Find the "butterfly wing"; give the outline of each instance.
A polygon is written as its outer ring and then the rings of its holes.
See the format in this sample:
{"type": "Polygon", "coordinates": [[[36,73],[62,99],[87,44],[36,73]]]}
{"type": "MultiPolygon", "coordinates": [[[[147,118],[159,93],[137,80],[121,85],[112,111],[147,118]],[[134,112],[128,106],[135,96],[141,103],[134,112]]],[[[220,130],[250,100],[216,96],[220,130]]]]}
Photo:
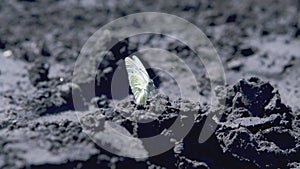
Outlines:
{"type": "Polygon", "coordinates": [[[134,61],[139,68],[142,73],[142,74],[144,78],[147,82],[147,92],[150,93],[155,89],[155,87],[153,81],[150,77],[141,61],[139,60],[137,56],[133,55],[132,57],[134,61]]]}
{"type": "Polygon", "coordinates": [[[132,58],[127,57],[126,59],[125,57],[125,63],[128,74],[129,83],[132,90],[137,103],[140,104],[144,104],[148,95],[148,89],[147,91],[148,84],[150,79],[148,74],[147,73],[148,72],[144,72],[142,71],[146,71],[144,67],[140,61],[138,59],[139,63],[135,60],[130,59],[132,58]],[[146,76],[144,74],[146,73],[146,76]],[[148,77],[149,79],[146,78],[148,77]]]}
{"type": "Polygon", "coordinates": [[[146,81],[150,81],[150,78],[144,66],[140,60],[139,60],[137,56],[133,55],[132,57],[134,62],[138,68],[142,73],[144,78],[146,81]]]}
{"type": "Polygon", "coordinates": [[[141,84],[141,80],[142,82],[143,80],[140,76],[136,75],[132,75],[129,77],[130,85],[132,90],[137,103],[139,104],[143,104],[145,103],[148,96],[147,90],[145,90],[145,88],[144,84],[141,84]]]}

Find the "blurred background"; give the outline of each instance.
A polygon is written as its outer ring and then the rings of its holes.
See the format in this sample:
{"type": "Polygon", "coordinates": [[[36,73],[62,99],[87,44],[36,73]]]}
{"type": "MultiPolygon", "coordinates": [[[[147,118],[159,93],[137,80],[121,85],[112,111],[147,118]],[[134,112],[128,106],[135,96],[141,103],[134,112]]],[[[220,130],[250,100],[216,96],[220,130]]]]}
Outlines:
{"type": "MultiPolygon", "coordinates": [[[[235,85],[240,79],[256,76],[265,81],[269,81],[280,94],[283,103],[289,105],[294,112],[299,112],[299,100],[300,70],[299,66],[300,50],[300,0],[288,0],[284,1],[274,0],[261,1],[257,0],[247,1],[231,0],[219,1],[199,0],[181,1],[162,1],[112,0],[108,1],[88,0],[8,0],[0,2],[0,168],[91,168],[95,167],[112,168],[125,168],[132,166],[139,168],[180,168],[179,164],[175,165],[177,159],[170,159],[169,163],[164,161],[165,156],[155,157],[150,160],[140,161],[119,157],[102,150],[83,133],[73,109],[71,94],[72,83],[71,82],[75,63],[81,49],[90,36],[103,25],[120,17],[139,12],[159,12],[172,14],[185,19],[199,27],[207,36],[217,51],[221,59],[225,70],[226,80],[229,85],[235,85]]],[[[142,36],[118,43],[124,43],[134,52],[138,48],[129,45],[163,46],[170,51],[174,51],[183,56],[185,48],[174,45],[173,41],[168,40],[162,41],[157,45],[155,39],[162,37],[142,36]]],[[[199,72],[199,79],[203,79],[199,86],[202,99],[208,98],[209,82],[204,72],[199,72]]],[[[203,160],[213,164],[210,168],[222,168],[222,157],[213,158],[203,160]]],[[[109,107],[109,99],[102,95],[97,98],[98,107],[109,107]]],[[[238,162],[237,166],[228,164],[226,168],[248,166],[238,162]]],[[[200,164],[196,168],[208,166],[200,164]]],[[[185,159],[185,163],[193,162],[185,159]]],[[[113,50],[121,50],[117,47],[113,50]]]]}

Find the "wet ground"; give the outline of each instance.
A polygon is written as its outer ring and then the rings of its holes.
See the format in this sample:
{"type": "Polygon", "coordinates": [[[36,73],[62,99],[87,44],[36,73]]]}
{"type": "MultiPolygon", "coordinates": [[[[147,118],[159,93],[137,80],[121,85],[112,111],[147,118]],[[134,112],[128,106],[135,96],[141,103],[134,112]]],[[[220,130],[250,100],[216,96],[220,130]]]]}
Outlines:
{"type": "MultiPolygon", "coordinates": [[[[193,1],[185,2],[119,1],[99,2],[95,0],[80,1],[64,0],[60,1],[52,0],[13,0],[0,2],[0,168],[178,168],[300,168],[300,147],[299,94],[300,22],[300,1],[249,1],[245,2],[235,1],[193,1]],[[176,15],[185,19],[198,26],[208,37],[220,56],[225,70],[227,86],[216,89],[217,97],[226,104],[210,106],[211,91],[209,76],[193,52],[186,46],[169,37],[154,35],[143,35],[132,37],[120,42],[111,49],[109,54],[103,56],[105,61],[98,68],[96,79],[96,97],[85,99],[79,99],[83,106],[80,122],[74,109],[72,94],[83,92],[91,81],[89,74],[73,76],[74,64],[83,45],[93,33],[106,23],[125,15],[149,11],[162,12],[176,15]],[[147,101],[147,104],[141,107],[136,105],[132,97],[124,97],[122,101],[116,102],[111,99],[109,87],[112,83],[112,76],[120,60],[146,47],[157,47],[173,53],[186,60],[199,83],[186,83],[184,87],[191,99],[181,99],[176,81],[166,73],[154,69],[150,71],[150,76],[160,75],[155,81],[160,93],[147,101]],[[138,160],[113,154],[97,145],[94,141],[107,144],[111,148],[125,156],[141,156],[149,154],[150,148],[138,139],[161,134],[164,139],[163,145],[174,145],[172,149],[162,154],[152,157],[138,160]],[[210,138],[204,143],[200,144],[197,139],[207,117],[216,112],[222,115],[212,121],[217,127],[210,138]],[[177,138],[176,133],[167,129],[178,118],[182,118],[179,125],[188,125],[193,123],[191,130],[184,139],[177,138]],[[118,135],[109,134],[112,126],[123,134],[136,137],[116,142],[112,142],[119,139],[118,135]],[[136,118],[152,122],[140,124],[136,122],[136,118]],[[72,82],[72,78],[76,78],[76,83],[72,82]]],[[[166,69],[174,74],[176,79],[185,82],[191,82],[188,72],[178,61],[167,58],[151,58],[152,52],[138,52],[144,63],[153,63],[162,67],[168,63],[166,69]]],[[[100,44],[99,51],[107,50],[105,44],[100,44]]]]}

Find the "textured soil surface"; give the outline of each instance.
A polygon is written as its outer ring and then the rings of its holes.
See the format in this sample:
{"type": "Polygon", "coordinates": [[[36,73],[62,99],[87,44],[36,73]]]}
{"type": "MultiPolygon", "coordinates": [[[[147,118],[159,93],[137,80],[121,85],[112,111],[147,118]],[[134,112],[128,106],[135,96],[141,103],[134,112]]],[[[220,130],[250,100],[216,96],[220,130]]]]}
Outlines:
{"type": "MultiPolygon", "coordinates": [[[[241,1],[236,0],[220,1],[162,1],[154,3],[153,1],[115,0],[104,2],[93,0],[12,0],[0,2],[0,169],[27,168],[38,169],[61,168],[71,169],[112,168],[178,168],[182,169],[195,168],[300,168],[300,87],[300,1],[295,0],[277,1],[241,1]],[[81,75],[73,74],[75,62],[83,45],[93,33],[106,23],[125,15],[149,11],[173,14],[183,18],[199,27],[207,36],[219,54],[225,70],[227,85],[214,89],[218,100],[224,104],[210,105],[211,91],[210,81],[205,69],[189,47],[169,37],[147,34],[131,37],[121,41],[111,48],[109,53],[102,56],[105,60],[98,67],[98,71],[94,81],[96,85],[96,97],[89,98],[84,91],[88,89],[91,78],[88,73],[81,75]],[[141,57],[144,64],[152,62],[156,65],[167,65],[166,70],[173,73],[175,77],[155,69],[148,70],[151,77],[156,77],[154,82],[160,93],[148,99],[145,105],[136,105],[132,96],[122,95],[122,99],[118,101],[112,99],[111,91],[112,77],[118,66],[124,64],[123,58],[135,53],[141,57]],[[179,62],[166,58],[151,58],[151,53],[138,50],[151,47],[163,49],[185,59],[198,82],[194,85],[187,71],[179,62]],[[161,146],[172,145],[172,149],[156,156],[141,159],[129,158],[133,157],[146,156],[152,150],[140,139],[155,135],[161,135],[164,141],[160,142],[161,146]],[[211,125],[218,126],[206,142],[199,144],[198,139],[206,119],[213,113],[217,115],[212,118],[211,125]],[[179,126],[191,125],[191,129],[184,138],[180,138],[175,131],[168,128],[179,118],[179,126]],[[183,87],[191,98],[181,98],[178,85],[174,78],[185,83],[183,87]],[[74,110],[72,95],[77,94],[82,110],[78,112],[74,110]],[[118,156],[95,143],[105,144],[110,148],[124,156],[118,156]],[[113,133],[112,129],[130,137],[122,137],[113,133]],[[137,120],[145,121],[148,123],[138,123],[137,120]]],[[[115,40],[112,34],[99,44],[99,51],[106,51],[107,43],[115,40]]],[[[125,72],[123,82],[128,84],[125,72]]],[[[94,65],[85,65],[87,70],[94,65]]]]}

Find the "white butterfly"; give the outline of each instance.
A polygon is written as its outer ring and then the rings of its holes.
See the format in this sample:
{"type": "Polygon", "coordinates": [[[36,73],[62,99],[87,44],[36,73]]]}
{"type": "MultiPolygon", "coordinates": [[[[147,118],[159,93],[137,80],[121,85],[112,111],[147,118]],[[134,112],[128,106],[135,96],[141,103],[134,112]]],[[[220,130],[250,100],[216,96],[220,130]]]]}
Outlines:
{"type": "Polygon", "coordinates": [[[149,76],[144,66],[141,61],[137,58],[138,57],[134,55],[133,54],[132,59],[129,57],[125,58],[125,63],[128,75],[129,84],[136,100],[137,104],[143,104],[146,102],[147,98],[150,94],[155,88],[153,81],[149,76]]]}

